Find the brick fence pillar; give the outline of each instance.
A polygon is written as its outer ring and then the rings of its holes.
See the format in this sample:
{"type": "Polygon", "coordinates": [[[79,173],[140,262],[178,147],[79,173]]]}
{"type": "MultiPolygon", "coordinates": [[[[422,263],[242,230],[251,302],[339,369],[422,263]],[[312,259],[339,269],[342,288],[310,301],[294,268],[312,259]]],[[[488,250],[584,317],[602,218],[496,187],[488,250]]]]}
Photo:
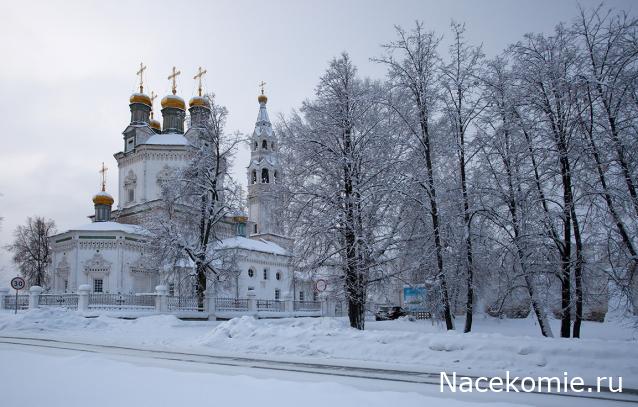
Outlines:
{"type": "Polygon", "coordinates": [[[35,285],[29,288],[29,309],[37,309],[39,306],[39,297],[43,290],[43,288],[39,286],[35,285]]]}
{"type": "Polygon", "coordinates": [[[91,290],[91,286],[87,284],[83,284],[78,287],[78,311],[83,312],[87,312],[89,305],[89,294],[91,290]]]}

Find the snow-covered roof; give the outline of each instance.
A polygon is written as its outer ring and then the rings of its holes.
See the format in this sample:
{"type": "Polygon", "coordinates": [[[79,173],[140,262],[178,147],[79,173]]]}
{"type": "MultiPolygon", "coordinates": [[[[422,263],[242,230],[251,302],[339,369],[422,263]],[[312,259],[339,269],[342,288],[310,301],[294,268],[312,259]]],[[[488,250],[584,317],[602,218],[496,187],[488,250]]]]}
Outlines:
{"type": "Polygon", "coordinates": [[[270,123],[269,117],[267,111],[265,103],[261,103],[263,104],[260,104],[260,107],[257,119],[257,123],[264,122],[270,123]]]}
{"type": "Polygon", "coordinates": [[[75,231],[81,232],[85,231],[90,232],[101,231],[118,232],[122,232],[141,235],[147,235],[150,233],[148,231],[140,226],[120,223],[116,222],[109,221],[105,222],[94,222],[74,227],[59,234],[75,231]]]}
{"type": "Polygon", "coordinates": [[[292,256],[287,250],[276,244],[262,239],[250,239],[239,236],[234,237],[221,240],[220,248],[225,249],[231,249],[235,248],[255,251],[285,256],[292,256]]]}
{"type": "Polygon", "coordinates": [[[166,134],[156,134],[150,137],[144,144],[157,145],[190,145],[189,141],[181,134],[175,133],[168,133],[166,134]]]}

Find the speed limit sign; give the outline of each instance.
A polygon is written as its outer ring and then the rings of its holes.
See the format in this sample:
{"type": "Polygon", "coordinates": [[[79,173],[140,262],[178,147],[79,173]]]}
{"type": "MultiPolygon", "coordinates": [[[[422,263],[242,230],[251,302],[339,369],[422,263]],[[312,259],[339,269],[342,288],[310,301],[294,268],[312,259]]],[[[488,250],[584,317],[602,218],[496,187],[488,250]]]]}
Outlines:
{"type": "Polygon", "coordinates": [[[16,291],[19,290],[24,289],[26,285],[26,283],[24,279],[20,277],[16,277],[12,279],[10,283],[12,288],[16,290],[16,291]]]}
{"type": "Polygon", "coordinates": [[[319,292],[321,292],[325,291],[327,287],[327,283],[325,280],[321,279],[320,279],[315,282],[315,290],[319,292]]]}
{"type": "Polygon", "coordinates": [[[15,307],[15,311],[13,312],[17,314],[18,304],[18,291],[25,288],[26,284],[25,280],[20,277],[16,277],[11,280],[10,284],[12,288],[16,290],[15,307]]]}

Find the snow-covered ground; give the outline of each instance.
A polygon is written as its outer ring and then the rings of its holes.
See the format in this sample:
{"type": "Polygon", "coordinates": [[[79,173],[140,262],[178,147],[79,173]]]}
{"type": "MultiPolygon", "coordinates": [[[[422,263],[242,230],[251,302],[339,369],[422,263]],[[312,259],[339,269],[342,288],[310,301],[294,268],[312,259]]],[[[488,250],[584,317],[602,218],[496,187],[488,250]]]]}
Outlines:
{"type": "MultiPolygon", "coordinates": [[[[327,381],[291,381],[281,377],[273,378],[257,378],[241,373],[213,372],[205,368],[195,369],[172,363],[161,363],[130,359],[117,360],[99,355],[74,354],[66,352],[45,353],[2,348],[0,352],[0,373],[1,405],[16,407],[59,406],[71,407],[80,406],[102,407],[125,406],[250,406],[304,407],[347,406],[386,407],[394,405],[415,406],[434,406],[465,407],[494,405],[431,397],[411,391],[381,391],[327,381]]],[[[503,407],[514,406],[521,404],[499,404],[503,407]]]]}
{"type": "Polygon", "coordinates": [[[507,370],[516,375],[535,376],[561,376],[565,371],[570,376],[582,376],[587,383],[594,383],[596,376],[622,376],[624,387],[638,388],[638,346],[635,329],[628,322],[584,323],[582,339],[541,338],[533,320],[500,320],[487,317],[476,317],[474,333],[447,332],[428,321],[411,321],[405,320],[378,322],[368,321],[364,332],[350,329],[345,318],[309,318],[262,320],[244,317],[226,321],[183,321],[169,315],[144,317],[134,320],[126,320],[109,317],[85,318],[74,313],[51,309],[41,309],[15,314],[0,312],[0,336],[35,336],[91,343],[114,344],[156,349],[166,349],[218,355],[258,355],[264,358],[292,361],[302,360],[346,365],[386,367],[429,372],[453,371],[461,374],[503,376],[507,370]]]}

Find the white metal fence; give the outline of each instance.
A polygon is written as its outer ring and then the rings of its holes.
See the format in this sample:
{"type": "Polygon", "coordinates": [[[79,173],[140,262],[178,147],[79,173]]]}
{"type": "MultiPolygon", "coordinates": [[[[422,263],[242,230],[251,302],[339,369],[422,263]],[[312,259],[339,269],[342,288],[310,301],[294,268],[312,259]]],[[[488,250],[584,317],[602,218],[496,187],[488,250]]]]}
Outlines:
{"type": "MultiPolygon", "coordinates": [[[[258,317],[273,318],[303,316],[335,316],[343,309],[338,303],[326,301],[294,301],[290,298],[285,300],[258,299],[253,295],[246,298],[204,297],[203,305],[198,303],[198,298],[193,296],[168,296],[168,290],[163,286],[158,286],[156,293],[132,294],[91,293],[88,285],[80,286],[77,293],[42,293],[42,288],[36,286],[29,288],[29,294],[20,294],[17,298],[17,306],[19,310],[34,308],[55,308],[70,310],[76,310],[85,314],[98,315],[104,313],[114,313],[125,316],[129,314],[133,317],[144,314],[163,314],[170,313],[186,317],[209,318],[230,318],[242,315],[252,315],[258,317]]],[[[16,309],[16,295],[8,295],[8,290],[0,288],[0,309],[16,309]]]]}

